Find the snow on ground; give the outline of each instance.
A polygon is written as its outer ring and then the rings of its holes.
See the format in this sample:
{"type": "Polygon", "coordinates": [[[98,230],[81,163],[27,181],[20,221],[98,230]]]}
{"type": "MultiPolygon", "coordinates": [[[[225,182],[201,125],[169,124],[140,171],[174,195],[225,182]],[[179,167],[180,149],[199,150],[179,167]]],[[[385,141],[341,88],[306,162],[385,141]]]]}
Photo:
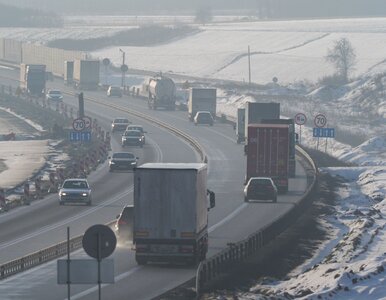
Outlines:
{"type": "MultiPolygon", "coordinates": [[[[257,22],[209,25],[201,27],[202,32],[168,44],[151,47],[121,47],[127,54],[129,68],[186,74],[194,76],[248,81],[248,73],[247,50],[249,44],[251,51],[251,59],[252,81],[257,83],[264,84],[271,81],[274,76],[278,77],[281,83],[292,83],[298,81],[305,81],[314,82],[327,75],[331,75],[334,70],[324,59],[328,49],[333,47],[333,42],[343,37],[349,38],[357,54],[357,63],[353,75],[356,76],[375,71],[379,72],[385,70],[385,66],[383,62],[386,58],[384,51],[386,44],[384,37],[386,30],[386,18],[376,18],[374,19],[348,19],[303,21],[257,22]]],[[[91,54],[100,58],[109,57],[114,64],[119,65],[122,57],[117,46],[96,51],[91,54]]]]}

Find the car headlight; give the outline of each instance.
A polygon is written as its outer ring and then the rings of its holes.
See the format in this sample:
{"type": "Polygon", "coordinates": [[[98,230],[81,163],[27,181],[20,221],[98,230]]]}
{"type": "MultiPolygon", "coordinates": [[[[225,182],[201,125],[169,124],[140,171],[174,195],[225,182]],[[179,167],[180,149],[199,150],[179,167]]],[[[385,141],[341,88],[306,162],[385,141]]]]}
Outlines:
{"type": "Polygon", "coordinates": [[[66,196],[68,194],[65,192],[60,192],[60,196],[66,196]]]}
{"type": "Polygon", "coordinates": [[[87,197],[88,195],[88,193],[84,193],[86,192],[82,193],[83,198],[84,197],[87,197]]]}
{"type": "Polygon", "coordinates": [[[112,165],[116,163],[114,161],[110,161],[111,166],[112,165]]]}
{"type": "Polygon", "coordinates": [[[131,162],[132,165],[134,165],[138,162],[131,162]]]}

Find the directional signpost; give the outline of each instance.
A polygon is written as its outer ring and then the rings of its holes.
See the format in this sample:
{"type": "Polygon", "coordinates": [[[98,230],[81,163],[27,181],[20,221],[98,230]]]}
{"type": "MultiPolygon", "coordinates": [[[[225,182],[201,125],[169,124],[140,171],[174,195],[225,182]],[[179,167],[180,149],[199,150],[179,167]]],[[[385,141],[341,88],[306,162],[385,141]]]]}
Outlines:
{"type": "Polygon", "coordinates": [[[317,137],[318,138],[317,143],[317,150],[319,147],[319,138],[326,138],[325,147],[325,152],[327,152],[327,139],[330,138],[335,138],[335,128],[324,128],[327,124],[327,119],[325,115],[323,114],[317,114],[314,119],[314,125],[317,126],[313,128],[313,137],[317,137]]]}
{"type": "Polygon", "coordinates": [[[70,141],[73,142],[89,142],[91,141],[91,137],[92,119],[89,117],[85,116],[82,118],[78,118],[74,120],[73,121],[72,128],[73,126],[73,131],[70,132],[69,137],[70,141]]]}

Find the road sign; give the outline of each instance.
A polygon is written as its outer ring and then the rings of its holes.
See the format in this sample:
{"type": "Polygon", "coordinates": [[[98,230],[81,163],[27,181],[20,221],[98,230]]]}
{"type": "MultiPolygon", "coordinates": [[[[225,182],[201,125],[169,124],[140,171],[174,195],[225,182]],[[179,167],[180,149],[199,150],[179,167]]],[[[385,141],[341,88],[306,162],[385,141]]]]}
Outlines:
{"type": "Polygon", "coordinates": [[[85,121],[83,119],[79,118],[74,120],[73,121],[73,129],[76,131],[83,131],[85,128],[85,121]]]}
{"type": "Polygon", "coordinates": [[[318,128],[313,128],[313,137],[320,137],[331,138],[335,138],[335,128],[320,128],[316,127],[318,128]]]}
{"type": "Polygon", "coordinates": [[[70,141],[73,142],[90,142],[91,140],[91,132],[89,131],[71,131],[69,137],[70,141]]]}
{"type": "Polygon", "coordinates": [[[326,116],[322,114],[319,114],[315,116],[314,123],[316,127],[321,128],[326,126],[327,122],[326,116]]]}
{"type": "Polygon", "coordinates": [[[84,129],[85,130],[91,130],[92,123],[92,119],[90,118],[91,117],[85,116],[82,118],[85,124],[84,129]]]}
{"type": "Polygon", "coordinates": [[[99,259],[105,258],[111,255],[115,249],[117,240],[115,235],[111,228],[105,225],[98,224],[92,226],[86,230],[82,240],[82,244],[85,251],[88,255],[94,258],[99,259]]]}
{"type": "MultiPolygon", "coordinates": [[[[68,259],[59,259],[57,262],[57,280],[58,284],[68,284],[68,280],[73,284],[97,284],[99,280],[98,279],[98,261],[91,259],[74,259],[70,260],[68,267],[68,259]],[[68,275],[68,269],[70,274],[68,275]]],[[[113,259],[108,259],[100,261],[100,279],[101,283],[114,283],[114,263],[113,259]]]]}
{"type": "Polygon", "coordinates": [[[299,113],[295,115],[295,123],[298,125],[303,125],[305,124],[307,120],[306,115],[302,113],[299,113]]]}

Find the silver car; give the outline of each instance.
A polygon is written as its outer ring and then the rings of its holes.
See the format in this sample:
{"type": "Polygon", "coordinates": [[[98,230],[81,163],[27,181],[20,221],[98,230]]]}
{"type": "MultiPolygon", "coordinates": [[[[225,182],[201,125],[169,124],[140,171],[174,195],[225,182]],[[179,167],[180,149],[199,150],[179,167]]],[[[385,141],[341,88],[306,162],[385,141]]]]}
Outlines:
{"type": "Polygon", "coordinates": [[[78,203],[82,204],[91,205],[92,202],[91,189],[86,179],[75,178],[73,179],[66,179],[61,187],[59,191],[59,205],[63,205],[66,203],[78,203]]]}

